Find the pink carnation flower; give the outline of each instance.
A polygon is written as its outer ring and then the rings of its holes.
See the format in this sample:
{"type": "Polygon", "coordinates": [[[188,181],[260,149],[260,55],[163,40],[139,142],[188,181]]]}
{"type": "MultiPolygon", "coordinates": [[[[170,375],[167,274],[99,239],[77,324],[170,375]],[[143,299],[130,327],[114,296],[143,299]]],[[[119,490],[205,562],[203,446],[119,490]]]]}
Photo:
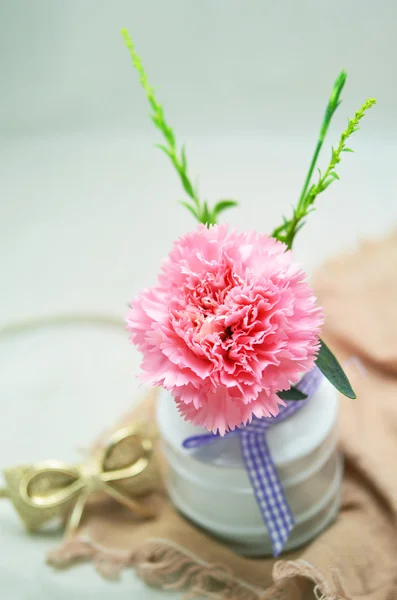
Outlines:
{"type": "Polygon", "coordinates": [[[133,342],[143,353],[143,377],[154,385],[160,385],[171,391],[185,419],[222,435],[228,430],[249,422],[254,414],[258,417],[277,415],[281,401],[276,393],[298,382],[302,374],[313,367],[319,345],[318,338],[322,321],[322,313],[300,267],[292,261],[292,255],[285,245],[264,234],[230,231],[224,225],[207,228],[201,224],[197,229],[176,241],[167,259],[163,262],[157,286],[144,291],[133,301],[128,314],[127,325],[133,342]]]}

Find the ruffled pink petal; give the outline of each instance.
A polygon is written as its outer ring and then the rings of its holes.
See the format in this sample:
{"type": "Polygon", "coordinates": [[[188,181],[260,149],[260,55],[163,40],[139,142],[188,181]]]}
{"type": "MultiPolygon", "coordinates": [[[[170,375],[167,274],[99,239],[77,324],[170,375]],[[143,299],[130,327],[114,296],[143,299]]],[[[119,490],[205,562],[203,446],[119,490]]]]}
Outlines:
{"type": "Polygon", "coordinates": [[[175,242],[167,259],[163,261],[157,286],[143,292],[133,301],[127,316],[127,325],[132,341],[144,355],[142,370],[145,379],[155,385],[161,385],[172,392],[182,415],[192,422],[222,434],[251,420],[253,415],[260,417],[277,414],[281,402],[276,393],[298,382],[302,374],[313,368],[319,345],[320,328],[323,321],[322,312],[301,268],[285,245],[261,233],[229,231],[226,225],[207,227],[200,225],[196,230],[183,236],[175,242]]]}

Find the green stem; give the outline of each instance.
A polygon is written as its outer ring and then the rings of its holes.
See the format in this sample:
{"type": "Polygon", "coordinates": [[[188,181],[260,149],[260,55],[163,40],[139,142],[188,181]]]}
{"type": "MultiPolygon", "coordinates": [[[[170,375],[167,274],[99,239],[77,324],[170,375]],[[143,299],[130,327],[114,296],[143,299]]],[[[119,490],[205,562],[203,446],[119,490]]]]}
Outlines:
{"type": "Polygon", "coordinates": [[[347,75],[342,71],[336,82],[324,117],[315,151],[299,202],[293,209],[292,217],[289,219],[284,218],[282,224],[273,230],[272,237],[286,244],[290,250],[297,233],[303,225],[303,220],[308,214],[314,210],[312,207],[317,196],[329,187],[331,183],[339,178],[335,170],[336,165],[341,161],[341,153],[354,151],[346,147],[347,140],[354,132],[358,130],[360,121],[364,116],[367,110],[371,108],[377,101],[373,98],[369,98],[355,114],[353,118],[349,119],[347,128],[341,135],[337,148],[332,147],[331,159],[323,176],[320,171],[318,181],[310,186],[310,182],[313,171],[333,114],[340,103],[339,98],[342,89],[347,75]]]}
{"type": "Polygon", "coordinates": [[[303,187],[298,203],[298,210],[302,205],[308,189],[318,158],[324,140],[319,137],[316,148],[314,153],[312,159],[303,187]]]}
{"type": "Polygon", "coordinates": [[[293,217],[291,224],[291,226],[287,234],[285,235],[284,242],[289,250],[292,248],[293,241],[295,236],[297,226],[302,217],[295,211],[293,217]]]}
{"type": "Polygon", "coordinates": [[[293,211],[293,218],[289,221],[285,221],[283,225],[273,231],[272,236],[283,241],[290,250],[299,225],[307,211],[307,201],[310,196],[309,188],[315,167],[332,118],[340,103],[340,96],[346,81],[346,72],[342,69],[335,82],[322,121],[318,138],[314,153],[312,157],[309,169],[297,204],[293,211]]]}
{"type": "Polygon", "coordinates": [[[323,119],[321,126],[318,140],[304,184],[298,203],[298,213],[304,202],[311,179],[324,141],[332,118],[336,110],[340,103],[339,99],[347,77],[346,72],[342,69],[335,82],[333,88],[323,119]]]}
{"type": "Polygon", "coordinates": [[[173,131],[166,121],[163,108],[156,98],[152,87],[151,87],[139,56],[136,52],[135,47],[127,30],[123,29],[121,32],[128,50],[130,54],[133,65],[139,75],[141,84],[145,92],[150,105],[153,112],[151,118],[154,124],[164,137],[166,145],[160,144],[158,146],[170,159],[180,178],[184,190],[193,201],[197,211],[197,218],[199,218],[199,214],[201,207],[199,199],[195,189],[188,175],[187,168],[187,161],[184,147],[182,147],[180,157],[178,157],[178,149],[173,131]]]}

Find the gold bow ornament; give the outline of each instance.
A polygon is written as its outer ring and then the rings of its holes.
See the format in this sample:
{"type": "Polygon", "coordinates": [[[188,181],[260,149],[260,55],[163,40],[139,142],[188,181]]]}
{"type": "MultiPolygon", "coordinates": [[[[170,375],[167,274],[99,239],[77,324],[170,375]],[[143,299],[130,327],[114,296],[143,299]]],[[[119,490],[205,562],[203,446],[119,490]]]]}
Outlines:
{"type": "Polygon", "coordinates": [[[75,532],[80,522],[88,497],[95,493],[105,493],[143,518],[153,518],[154,511],[144,504],[143,496],[154,489],[158,481],[158,470],[153,450],[153,438],[146,434],[137,426],[130,426],[114,432],[105,444],[98,448],[82,464],[73,466],[57,461],[45,461],[40,463],[9,468],[4,471],[7,488],[0,491],[0,495],[10,499],[28,531],[34,531],[40,528],[43,524],[56,517],[67,518],[66,529],[67,535],[75,532]]]}

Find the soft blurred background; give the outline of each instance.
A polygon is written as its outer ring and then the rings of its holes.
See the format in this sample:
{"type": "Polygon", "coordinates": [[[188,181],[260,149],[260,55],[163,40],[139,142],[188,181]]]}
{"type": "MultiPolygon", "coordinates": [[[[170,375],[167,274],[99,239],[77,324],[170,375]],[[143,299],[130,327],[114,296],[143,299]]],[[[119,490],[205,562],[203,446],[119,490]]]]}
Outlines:
{"type": "MultiPolygon", "coordinates": [[[[338,172],[342,178],[318,198],[317,209],[299,236],[294,250],[311,274],[328,256],[356,246],[360,239],[379,236],[397,224],[397,118],[396,114],[397,68],[396,3],[392,0],[380,2],[335,0],[331,3],[317,0],[274,2],[267,0],[83,0],[0,0],[0,300],[0,329],[32,319],[67,313],[105,315],[120,321],[120,327],[75,325],[25,330],[0,338],[0,466],[46,458],[76,460],[76,452],[131,404],[142,391],[137,379],[139,355],[129,344],[122,325],[128,301],[143,287],[154,283],[161,258],[168,252],[173,239],[194,226],[191,215],[176,202],[184,198],[177,176],[155,144],[162,141],[148,117],[148,106],[119,31],[127,27],[179,141],[186,142],[191,175],[198,178],[202,197],[213,200],[235,197],[242,205],[222,217],[233,225],[270,232],[298,198],[334,79],[343,67],[349,73],[342,104],[333,121],[319,164],[324,167],[347,121],[368,97],[376,96],[378,105],[370,111],[350,144],[357,153],[345,155],[338,172]]],[[[57,536],[26,537],[11,508],[4,502],[0,507],[0,581],[6,600],[83,598],[88,590],[99,598],[161,598],[163,593],[148,590],[129,573],[120,585],[103,583],[89,566],[55,576],[43,563],[46,550],[57,544],[57,536]]]]}

